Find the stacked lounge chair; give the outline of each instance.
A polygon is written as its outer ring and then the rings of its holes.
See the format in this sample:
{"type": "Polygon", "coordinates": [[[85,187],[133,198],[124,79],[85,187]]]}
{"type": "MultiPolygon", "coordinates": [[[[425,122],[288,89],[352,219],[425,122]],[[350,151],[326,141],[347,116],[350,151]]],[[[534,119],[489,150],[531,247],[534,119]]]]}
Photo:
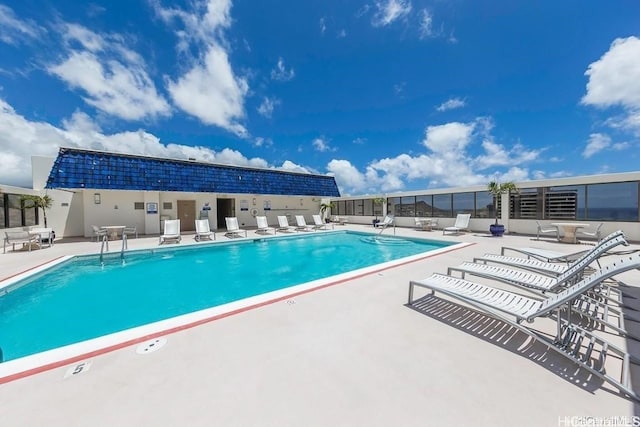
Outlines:
{"type": "MultiPolygon", "coordinates": [[[[432,301],[428,296],[414,300],[414,291],[416,287],[430,289],[431,295],[437,292],[479,309],[481,313],[505,322],[546,345],[592,374],[611,384],[623,393],[640,402],[640,395],[631,388],[630,363],[640,365],[640,360],[595,333],[599,328],[594,328],[592,322],[585,326],[582,319],[584,300],[594,305],[600,305],[603,311],[611,310],[616,303],[605,299],[597,299],[598,291],[605,282],[626,271],[640,268],[640,253],[635,251],[630,253],[620,253],[607,257],[611,262],[607,265],[594,270],[591,274],[585,274],[578,280],[566,280],[556,288],[557,293],[549,292],[543,295],[529,296],[452,276],[436,273],[425,279],[410,281],[409,287],[408,306],[417,306],[424,304],[423,300],[432,301]],[[537,328],[530,327],[522,321],[530,323],[545,317],[555,318],[557,325],[556,337],[551,338],[537,328]],[[622,365],[619,376],[614,376],[605,370],[606,355],[611,355],[621,360],[622,365]],[[571,315],[580,309],[579,316],[571,315]]],[[[591,255],[573,264],[568,270],[575,270],[579,267],[594,262],[596,255],[591,255]]],[[[612,248],[616,242],[622,245],[625,237],[621,233],[609,241],[612,248]]],[[[622,328],[618,332],[626,333],[622,328]]],[[[516,284],[515,281],[505,283],[516,284]]]]}

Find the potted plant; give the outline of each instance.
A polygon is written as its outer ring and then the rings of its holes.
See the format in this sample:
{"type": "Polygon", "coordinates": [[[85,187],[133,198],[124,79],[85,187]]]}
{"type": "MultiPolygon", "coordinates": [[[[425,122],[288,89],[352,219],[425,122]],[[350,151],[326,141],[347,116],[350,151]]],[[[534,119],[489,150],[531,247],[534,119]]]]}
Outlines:
{"type": "MultiPolygon", "coordinates": [[[[38,195],[24,195],[20,198],[22,203],[28,202],[31,203],[33,207],[40,208],[43,210],[44,227],[48,229],[47,222],[47,218],[46,213],[47,209],[51,208],[53,203],[53,199],[47,195],[42,196],[38,195]]],[[[51,233],[51,238],[54,239],[55,237],[55,233],[53,230],[51,233]]]]}
{"type": "Polygon", "coordinates": [[[375,208],[375,206],[379,206],[382,207],[386,200],[382,197],[372,198],[372,202],[374,206],[375,215],[375,219],[373,220],[373,224],[375,228],[380,221],[378,218],[378,213],[375,208]]]}
{"type": "Polygon", "coordinates": [[[328,203],[322,203],[320,206],[320,214],[326,223],[330,222],[328,217],[326,217],[329,211],[329,209],[331,209],[335,207],[335,202],[330,202],[328,203]]]}
{"type": "Polygon", "coordinates": [[[518,188],[515,183],[511,182],[511,181],[500,183],[494,180],[489,183],[487,189],[489,193],[493,195],[494,200],[495,214],[495,223],[490,226],[490,231],[493,236],[501,236],[505,233],[504,225],[498,223],[498,219],[497,202],[498,198],[502,196],[502,194],[507,194],[511,192],[519,192],[518,188]]]}

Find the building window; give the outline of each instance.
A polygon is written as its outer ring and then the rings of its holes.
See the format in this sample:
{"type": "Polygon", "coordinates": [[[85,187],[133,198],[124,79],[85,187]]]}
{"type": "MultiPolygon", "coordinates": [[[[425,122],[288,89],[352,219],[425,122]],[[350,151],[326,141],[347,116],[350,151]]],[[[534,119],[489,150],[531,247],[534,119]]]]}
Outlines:
{"type": "Polygon", "coordinates": [[[415,216],[425,218],[433,217],[433,195],[422,195],[416,196],[415,209],[415,216]]]}
{"type": "Polygon", "coordinates": [[[495,208],[493,202],[493,195],[488,192],[475,192],[475,200],[476,218],[495,218],[495,208]]]}
{"type": "Polygon", "coordinates": [[[374,215],[373,210],[373,200],[371,199],[366,199],[364,200],[363,201],[363,205],[364,213],[362,213],[366,216],[372,216],[374,215]]]}
{"type": "Polygon", "coordinates": [[[438,194],[433,196],[433,217],[453,217],[452,212],[452,194],[438,194]]]}
{"type": "Polygon", "coordinates": [[[468,193],[453,193],[453,216],[456,216],[458,214],[470,214],[475,217],[474,212],[475,202],[474,198],[475,194],[472,192],[468,193]]]}
{"type": "Polygon", "coordinates": [[[0,194],[0,228],[14,228],[37,225],[38,223],[38,210],[34,207],[32,202],[26,201],[22,202],[22,195],[14,194],[0,194]]]}
{"type": "Polygon", "coordinates": [[[344,201],[338,201],[336,206],[336,210],[335,215],[346,215],[346,202],[344,201]]]}
{"type": "Polygon", "coordinates": [[[365,215],[364,214],[364,200],[360,199],[361,200],[355,200],[354,203],[355,204],[354,215],[361,216],[365,215]]]}
{"type": "Polygon", "coordinates": [[[172,202],[163,202],[163,210],[172,210],[172,202]]]}
{"type": "Polygon", "coordinates": [[[144,202],[134,202],[134,210],[144,210],[144,202]]]}
{"type": "Polygon", "coordinates": [[[624,182],[622,183],[592,184],[587,186],[586,220],[612,221],[639,221],[638,206],[638,182],[624,182]]]}

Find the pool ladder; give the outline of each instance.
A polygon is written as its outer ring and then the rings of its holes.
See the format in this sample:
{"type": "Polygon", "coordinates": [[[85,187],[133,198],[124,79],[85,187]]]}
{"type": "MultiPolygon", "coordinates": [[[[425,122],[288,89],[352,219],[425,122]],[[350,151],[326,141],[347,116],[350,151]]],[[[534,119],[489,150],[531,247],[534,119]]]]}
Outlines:
{"type": "MultiPolygon", "coordinates": [[[[100,254],[100,260],[101,266],[103,263],[103,258],[105,247],[106,246],[107,253],[109,250],[109,243],[108,236],[104,235],[102,239],[101,249],[100,254]]],[[[120,254],[121,259],[124,260],[124,253],[125,249],[128,249],[127,235],[123,233],[122,238],[122,246],[120,254]]]]}

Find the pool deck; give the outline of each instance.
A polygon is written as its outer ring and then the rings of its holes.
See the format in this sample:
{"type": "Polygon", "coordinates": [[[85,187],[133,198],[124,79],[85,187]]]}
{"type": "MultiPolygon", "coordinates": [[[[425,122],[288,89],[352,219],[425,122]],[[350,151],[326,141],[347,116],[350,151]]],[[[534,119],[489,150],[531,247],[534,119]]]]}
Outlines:
{"type": "MultiPolygon", "coordinates": [[[[247,309],[165,335],[166,345],[151,353],[137,354],[137,343],[0,384],[0,421],[3,426],[426,426],[564,426],[595,425],[594,420],[633,424],[633,417],[640,414],[639,405],[619,395],[612,387],[575,369],[571,363],[537,343],[529,344],[526,336],[500,322],[438,297],[439,310],[407,308],[408,281],[423,278],[488,252],[499,253],[501,246],[533,246],[567,253],[590,248],[594,243],[571,245],[528,236],[507,235],[499,239],[477,232],[443,236],[442,232],[397,228],[396,235],[472,243],[466,247],[423,259],[247,309]],[[78,375],[68,374],[83,361],[85,369],[78,375]]],[[[99,252],[100,245],[87,239],[71,239],[40,250],[0,253],[0,281],[64,255],[99,252]]],[[[635,270],[617,277],[632,287],[630,292],[639,298],[624,301],[640,309],[640,271],[635,270]]],[[[608,339],[639,356],[640,343],[603,332],[608,339]]],[[[129,240],[129,249],[158,247],[158,236],[129,240]]],[[[542,318],[533,325],[542,330],[554,331],[554,321],[542,318]]],[[[335,228],[372,232],[371,226],[349,225],[335,228]]],[[[640,336],[640,325],[627,320],[626,328],[640,336]]],[[[640,367],[632,367],[634,384],[640,384],[640,367]]],[[[111,252],[120,250],[120,242],[111,242],[111,252]]],[[[193,242],[193,236],[186,235],[180,245],[193,242]]],[[[215,266],[211,267],[210,280],[215,280],[215,266]]],[[[626,249],[640,249],[638,244],[626,249]]]]}

